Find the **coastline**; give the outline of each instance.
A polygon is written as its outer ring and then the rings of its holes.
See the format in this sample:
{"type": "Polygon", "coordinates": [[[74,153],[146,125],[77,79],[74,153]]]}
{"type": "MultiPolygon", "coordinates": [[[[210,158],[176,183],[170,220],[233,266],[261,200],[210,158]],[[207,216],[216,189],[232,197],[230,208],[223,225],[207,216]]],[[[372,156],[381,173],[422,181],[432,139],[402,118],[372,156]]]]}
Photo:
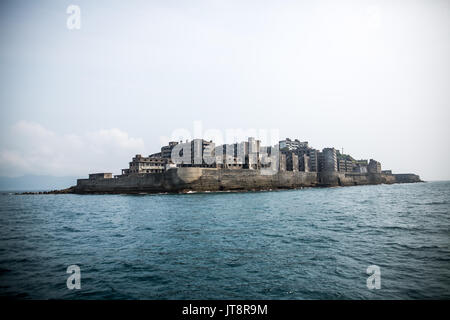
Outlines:
{"type": "Polygon", "coordinates": [[[228,170],[204,168],[188,168],[173,168],[163,173],[149,174],[140,174],[122,177],[94,179],[77,179],[77,185],[65,189],[45,191],[16,193],[25,195],[40,194],[156,194],[160,193],[179,194],[185,194],[203,192],[241,192],[286,190],[308,188],[321,188],[387,184],[410,183],[423,182],[417,174],[385,174],[375,173],[353,174],[333,172],[324,172],[320,173],[310,172],[278,172],[272,175],[264,175],[258,170],[228,170]]]}

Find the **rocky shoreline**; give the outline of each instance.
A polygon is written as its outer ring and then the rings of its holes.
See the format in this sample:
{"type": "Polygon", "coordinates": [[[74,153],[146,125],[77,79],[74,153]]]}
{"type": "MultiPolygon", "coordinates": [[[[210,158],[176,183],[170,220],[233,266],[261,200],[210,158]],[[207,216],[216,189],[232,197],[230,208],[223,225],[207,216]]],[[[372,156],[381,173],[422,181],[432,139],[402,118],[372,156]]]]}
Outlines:
{"type": "Polygon", "coordinates": [[[64,189],[58,190],[42,191],[32,192],[28,192],[14,193],[17,195],[34,195],[53,194],[71,194],[75,193],[75,186],[71,186],[71,187],[64,189]]]}

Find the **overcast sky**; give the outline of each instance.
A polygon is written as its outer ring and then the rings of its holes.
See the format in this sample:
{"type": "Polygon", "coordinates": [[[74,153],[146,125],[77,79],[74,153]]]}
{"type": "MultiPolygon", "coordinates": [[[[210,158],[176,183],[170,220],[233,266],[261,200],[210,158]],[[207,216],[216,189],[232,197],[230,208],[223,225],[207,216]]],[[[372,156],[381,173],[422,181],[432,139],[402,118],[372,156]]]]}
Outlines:
{"type": "Polygon", "coordinates": [[[450,179],[449,109],[450,105],[450,1],[429,0],[417,1],[260,1],[209,0],[199,1],[15,1],[0,3],[0,58],[1,106],[0,175],[17,176],[25,174],[76,175],[84,177],[90,172],[101,171],[119,173],[137,152],[146,155],[159,151],[161,144],[183,128],[193,133],[194,121],[200,121],[203,129],[224,132],[228,129],[279,130],[280,137],[298,138],[317,148],[333,146],[358,158],[373,158],[382,162],[382,167],[397,172],[413,172],[428,180],[450,179]],[[65,11],[71,3],[81,8],[81,29],[69,30],[66,23],[69,16],[65,11]]]}

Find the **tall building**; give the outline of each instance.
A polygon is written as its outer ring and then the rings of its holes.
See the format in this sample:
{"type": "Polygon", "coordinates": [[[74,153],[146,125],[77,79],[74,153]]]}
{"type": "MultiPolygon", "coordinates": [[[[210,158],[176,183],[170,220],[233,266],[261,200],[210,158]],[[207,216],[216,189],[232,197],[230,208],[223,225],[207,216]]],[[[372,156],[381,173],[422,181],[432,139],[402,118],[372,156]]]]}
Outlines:
{"type": "Polygon", "coordinates": [[[381,173],[381,163],[375,160],[371,159],[370,160],[367,168],[369,173],[381,173]]]}
{"type": "Polygon", "coordinates": [[[251,169],[259,169],[260,167],[260,140],[256,140],[255,138],[251,137],[249,138],[248,139],[248,168],[251,169]]]}
{"type": "Polygon", "coordinates": [[[243,168],[246,162],[246,157],[248,157],[248,143],[244,142],[239,143],[227,144],[218,147],[223,156],[220,160],[223,168],[234,169],[238,169],[243,168]]]}
{"type": "Polygon", "coordinates": [[[318,150],[309,148],[307,151],[307,156],[309,157],[309,161],[308,166],[309,164],[309,170],[312,172],[318,172],[319,170],[319,161],[318,150]]]}
{"type": "Polygon", "coordinates": [[[286,154],[282,153],[280,153],[279,164],[279,171],[282,172],[286,171],[286,154]]]}
{"type": "Polygon", "coordinates": [[[334,148],[324,148],[320,154],[319,157],[319,163],[320,171],[327,172],[336,172],[337,170],[337,164],[336,149],[334,148]]]}
{"type": "Polygon", "coordinates": [[[338,160],[338,171],[341,172],[353,172],[353,170],[355,166],[354,162],[350,160],[345,159],[342,159],[338,160]]]}
{"type": "Polygon", "coordinates": [[[215,145],[212,141],[207,141],[203,139],[195,139],[191,141],[191,148],[190,146],[191,154],[191,163],[186,166],[197,167],[212,167],[216,165],[214,164],[207,163],[206,158],[214,158],[214,153],[215,145]]]}
{"type": "Polygon", "coordinates": [[[299,157],[299,170],[305,172],[309,172],[311,171],[310,167],[311,163],[311,160],[309,156],[305,154],[303,154],[303,155],[299,157]]]}
{"type": "Polygon", "coordinates": [[[161,147],[161,157],[164,158],[169,159],[171,158],[171,154],[173,147],[179,143],[177,142],[172,141],[166,146],[161,147]]]}
{"type": "Polygon", "coordinates": [[[321,152],[308,146],[308,142],[302,142],[297,139],[293,140],[288,139],[281,141],[277,146],[261,146],[260,141],[250,136],[247,141],[225,145],[216,146],[214,142],[201,139],[196,139],[182,143],[171,141],[168,145],[161,148],[161,152],[153,154],[147,157],[136,155],[129,164],[129,168],[121,170],[123,175],[148,173],[160,173],[175,167],[193,167],[256,170],[270,168],[274,170],[277,168],[281,171],[322,172],[337,172],[348,173],[352,172],[361,174],[372,173],[381,173],[381,163],[373,159],[367,160],[356,160],[349,155],[340,152],[334,148],[324,148],[321,152]],[[284,149],[279,149],[280,144],[284,149]]]}
{"type": "Polygon", "coordinates": [[[286,170],[289,171],[299,171],[300,166],[299,165],[299,157],[295,152],[291,152],[286,155],[286,170]]]}

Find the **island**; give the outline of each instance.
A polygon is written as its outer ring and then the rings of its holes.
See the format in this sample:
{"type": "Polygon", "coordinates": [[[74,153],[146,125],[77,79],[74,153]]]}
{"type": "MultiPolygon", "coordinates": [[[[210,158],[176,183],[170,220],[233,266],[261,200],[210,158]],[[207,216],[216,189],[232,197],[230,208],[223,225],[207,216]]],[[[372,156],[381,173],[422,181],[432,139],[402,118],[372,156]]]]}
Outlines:
{"type": "Polygon", "coordinates": [[[331,187],[423,182],[418,175],[410,173],[402,174],[394,174],[389,170],[381,170],[381,163],[373,159],[359,160],[334,148],[325,148],[320,151],[309,146],[308,142],[286,138],[273,146],[261,146],[261,141],[251,137],[246,141],[216,146],[214,142],[201,139],[183,142],[173,141],[162,147],[160,152],[144,157],[139,154],[133,157],[128,168],[122,170],[120,176],[109,173],[91,173],[87,179],[77,179],[77,185],[64,190],[50,191],[46,193],[107,194],[173,193],[236,191],[252,191],[290,189],[310,187],[331,187]]]}

